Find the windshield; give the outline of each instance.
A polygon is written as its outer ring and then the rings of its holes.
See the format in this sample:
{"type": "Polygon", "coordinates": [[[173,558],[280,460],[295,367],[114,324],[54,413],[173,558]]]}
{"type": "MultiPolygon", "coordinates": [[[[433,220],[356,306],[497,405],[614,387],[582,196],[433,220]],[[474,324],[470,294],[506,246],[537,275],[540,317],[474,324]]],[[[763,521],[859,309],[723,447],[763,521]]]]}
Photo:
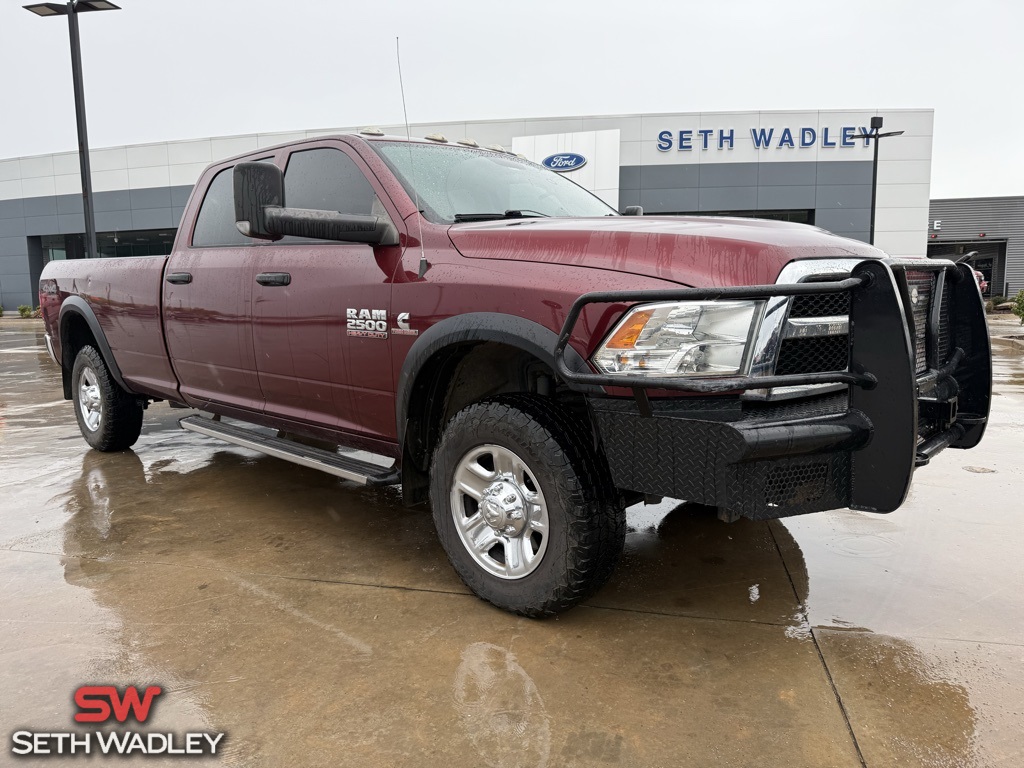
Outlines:
{"type": "Polygon", "coordinates": [[[437,145],[392,141],[370,141],[371,145],[385,160],[402,183],[411,198],[419,197],[419,204],[426,218],[436,223],[524,216],[591,217],[612,215],[616,212],[593,194],[555,172],[514,156],[492,151],[484,151],[448,145],[437,145]]]}

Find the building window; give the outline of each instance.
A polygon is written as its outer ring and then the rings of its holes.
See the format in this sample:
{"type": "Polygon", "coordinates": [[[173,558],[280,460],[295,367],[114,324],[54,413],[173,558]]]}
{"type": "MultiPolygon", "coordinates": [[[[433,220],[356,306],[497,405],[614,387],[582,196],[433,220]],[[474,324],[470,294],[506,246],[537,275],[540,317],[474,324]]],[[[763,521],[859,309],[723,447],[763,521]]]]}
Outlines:
{"type": "Polygon", "coordinates": [[[733,217],[785,221],[813,225],[815,217],[813,209],[795,209],[791,210],[763,210],[743,211],[659,212],[650,214],[652,215],[716,216],[733,217]]]}
{"type": "MultiPolygon", "coordinates": [[[[171,254],[176,231],[172,228],[158,230],[132,230],[97,233],[97,245],[100,258],[123,257],[156,256],[171,254]]],[[[41,237],[43,264],[53,261],[85,258],[84,236],[80,234],[48,235],[41,237]]]]}
{"type": "Polygon", "coordinates": [[[176,232],[173,228],[164,230],[141,230],[97,233],[97,246],[101,257],[130,257],[167,255],[171,253],[176,232]]]}

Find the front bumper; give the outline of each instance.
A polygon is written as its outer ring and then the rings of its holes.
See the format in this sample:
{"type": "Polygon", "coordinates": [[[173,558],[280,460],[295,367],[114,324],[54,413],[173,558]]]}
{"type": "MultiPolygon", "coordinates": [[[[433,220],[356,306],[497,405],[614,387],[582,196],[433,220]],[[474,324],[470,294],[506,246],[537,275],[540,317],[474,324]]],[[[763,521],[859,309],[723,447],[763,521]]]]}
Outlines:
{"type": "Polygon", "coordinates": [[[722,517],[764,519],[844,507],[889,513],[904,503],[914,471],[946,447],[971,448],[981,440],[988,417],[991,392],[991,355],[982,299],[969,268],[941,260],[869,261],[858,263],[845,281],[826,283],[628,293],[589,294],[576,302],[560,335],[556,366],[569,387],[600,386],[632,387],[635,400],[590,396],[589,401],[615,484],[623,489],[694,501],[718,507],[722,517]],[[561,357],[583,305],[593,303],[800,295],[814,292],[851,294],[848,368],[796,376],[650,379],[569,371],[561,357]],[[739,399],[738,392],[767,387],[813,384],[844,383],[848,391],[760,409],[739,399]],[[920,310],[915,321],[906,271],[936,273],[933,304],[923,321],[920,310]],[[648,399],[646,389],[730,393],[715,397],[648,399]],[[929,363],[921,373],[916,363],[918,350],[929,363]]]}
{"type": "Polygon", "coordinates": [[[591,399],[590,404],[616,487],[717,506],[725,518],[765,519],[850,506],[850,453],[864,447],[871,439],[872,424],[860,412],[847,410],[845,392],[779,406],[743,403],[737,398],[686,398],[652,401],[650,415],[642,415],[637,404],[627,399],[591,399]]]}

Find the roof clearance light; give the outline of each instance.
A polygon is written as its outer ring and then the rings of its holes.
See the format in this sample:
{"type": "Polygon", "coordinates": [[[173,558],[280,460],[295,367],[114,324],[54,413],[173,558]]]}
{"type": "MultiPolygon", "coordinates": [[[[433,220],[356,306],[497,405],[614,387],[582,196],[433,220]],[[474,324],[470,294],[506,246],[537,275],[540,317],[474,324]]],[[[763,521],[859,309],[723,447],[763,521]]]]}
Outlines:
{"type": "Polygon", "coordinates": [[[459,144],[472,147],[479,147],[478,143],[474,140],[470,138],[464,138],[457,141],[459,144]]]}
{"type": "Polygon", "coordinates": [[[448,139],[442,134],[438,133],[433,133],[425,136],[425,139],[436,142],[447,143],[448,139]]]}
{"type": "Polygon", "coordinates": [[[506,152],[505,148],[499,144],[492,144],[486,146],[486,148],[494,151],[501,152],[506,152]]]}
{"type": "Polygon", "coordinates": [[[379,128],[375,127],[363,127],[358,132],[363,135],[378,136],[385,136],[384,132],[379,128]]]}

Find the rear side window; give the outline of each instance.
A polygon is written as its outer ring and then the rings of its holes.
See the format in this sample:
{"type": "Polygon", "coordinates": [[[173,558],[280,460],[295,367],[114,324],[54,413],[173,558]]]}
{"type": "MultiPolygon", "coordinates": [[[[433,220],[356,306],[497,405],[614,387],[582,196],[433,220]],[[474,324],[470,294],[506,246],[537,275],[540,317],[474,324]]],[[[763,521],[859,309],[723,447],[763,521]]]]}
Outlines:
{"type": "Polygon", "coordinates": [[[236,228],[233,195],[232,168],[227,168],[217,173],[207,191],[200,209],[193,234],[192,243],[193,247],[237,246],[250,244],[251,240],[240,233],[236,228]]]}
{"type": "Polygon", "coordinates": [[[374,212],[375,194],[373,188],[355,162],[341,150],[330,148],[318,148],[291,153],[285,173],[285,202],[288,207],[334,211],[347,214],[370,215],[374,212]]]}

